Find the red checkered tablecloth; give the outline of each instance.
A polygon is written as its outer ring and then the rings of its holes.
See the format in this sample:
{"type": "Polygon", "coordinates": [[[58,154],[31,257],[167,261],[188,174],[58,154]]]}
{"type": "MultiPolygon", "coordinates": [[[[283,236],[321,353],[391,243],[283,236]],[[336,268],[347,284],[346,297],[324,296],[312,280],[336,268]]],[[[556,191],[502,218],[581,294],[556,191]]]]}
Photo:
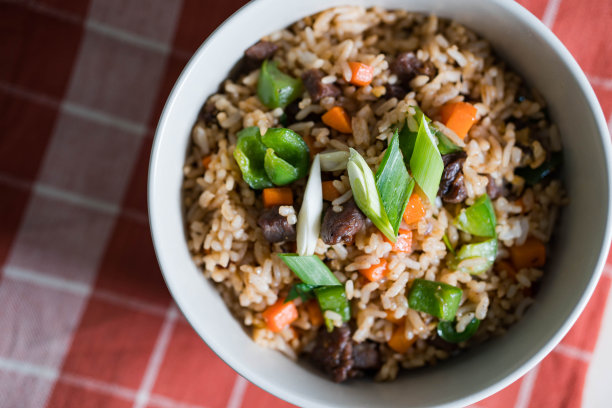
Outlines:
{"type": "MultiPolygon", "coordinates": [[[[194,51],[219,23],[243,4],[244,0],[0,0],[0,407],[277,407],[290,405],[248,383],[215,356],[180,315],[165,286],[153,252],[146,212],[146,175],[154,128],[173,83],[194,51]]],[[[496,395],[478,403],[478,407],[581,407],[583,386],[595,345],[611,281],[610,271],[605,273],[588,307],[572,331],[546,359],[524,377],[496,395]]],[[[599,97],[607,118],[612,116],[612,81],[611,0],[522,0],[523,4],[552,28],[581,64],[599,97]]]]}

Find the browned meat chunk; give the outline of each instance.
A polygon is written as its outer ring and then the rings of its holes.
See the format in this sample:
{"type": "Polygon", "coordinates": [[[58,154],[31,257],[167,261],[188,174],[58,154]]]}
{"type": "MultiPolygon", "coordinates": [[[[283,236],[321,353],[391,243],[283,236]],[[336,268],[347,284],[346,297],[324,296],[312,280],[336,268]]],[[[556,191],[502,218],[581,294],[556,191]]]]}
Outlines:
{"type": "Polygon", "coordinates": [[[332,332],[328,332],[325,327],[322,327],[317,334],[315,347],[310,355],[311,360],[326,373],[331,375],[334,382],[340,382],[363,375],[364,371],[376,369],[380,367],[380,357],[378,347],[373,343],[365,343],[357,344],[352,341],[350,328],[346,325],[335,328],[332,332]]]}
{"type": "Polygon", "coordinates": [[[405,87],[400,85],[394,84],[386,84],[385,87],[386,89],[385,98],[390,99],[394,97],[398,99],[398,100],[402,100],[409,90],[409,87],[405,87]]]}
{"type": "Polygon", "coordinates": [[[486,189],[487,193],[491,200],[495,199],[496,198],[500,195],[500,187],[498,187],[493,177],[489,175],[486,175],[488,182],[486,189]]]}
{"type": "Polygon", "coordinates": [[[206,124],[214,124],[218,123],[216,116],[219,112],[216,107],[215,104],[209,101],[203,106],[199,114],[200,119],[206,124]]]}
{"type": "Polygon", "coordinates": [[[405,85],[417,75],[426,75],[432,78],[436,75],[436,69],[431,61],[424,62],[418,59],[414,53],[410,52],[403,52],[398,55],[391,65],[391,71],[396,74],[399,80],[405,85]]]}
{"type": "Polygon", "coordinates": [[[324,242],[329,245],[334,245],[340,243],[348,243],[352,242],[355,235],[365,224],[366,217],[357,206],[354,200],[352,199],[343,205],[344,206],[341,212],[335,212],[332,207],[328,208],[324,217],[321,229],[321,237],[324,242]]]}
{"type": "Polygon", "coordinates": [[[438,194],[444,202],[451,203],[459,203],[463,201],[467,198],[467,193],[465,185],[464,178],[462,171],[463,162],[465,161],[466,155],[462,150],[461,152],[447,154],[442,156],[445,167],[441,179],[438,194]]]}
{"type": "Polygon", "coordinates": [[[258,225],[261,227],[263,234],[267,241],[272,243],[284,241],[290,241],[295,240],[296,232],[294,225],[289,224],[286,217],[279,214],[279,206],[275,206],[270,208],[265,209],[258,220],[258,225]]]}
{"type": "Polygon", "coordinates": [[[248,48],[245,52],[245,56],[250,59],[260,62],[266,59],[271,58],[278,49],[279,48],[277,44],[271,42],[260,40],[260,41],[248,48]]]}
{"type": "Polygon", "coordinates": [[[311,69],[306,71],[302,74],[302,78],[304,86],[311,97],[312,101],[316,103],[325,97],[338,97],[341,93],[340,89],[333,84],[324,84],[321,80],[323,77],[323,73],[317,69],[311,69]]]}

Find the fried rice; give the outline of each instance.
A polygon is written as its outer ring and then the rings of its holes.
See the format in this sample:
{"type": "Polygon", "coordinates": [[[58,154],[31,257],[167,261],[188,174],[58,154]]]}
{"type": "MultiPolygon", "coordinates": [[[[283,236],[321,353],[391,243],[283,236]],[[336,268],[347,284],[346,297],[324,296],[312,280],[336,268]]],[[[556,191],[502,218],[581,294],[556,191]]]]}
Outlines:
{"type": "MultiPolygon", "coordinates": [[[[463,140],[437,122],[433,122],[467,154],[463,168],[467,206],[487,192],[487,184],[494,182],[503,191],[493,202],[497,223],[498,261],[509,259],[509,248],[522,244],[530,237],[549,243],[560,208],[566,201],[561,181],[553,177],[529,187],[515,172],[516,167],[538,167],[562,147],[558,132],[547,116],[545,101],[493,52],[489,43],[458,23],[428,15],[379,8],[339,7],[307,17],[262,39],[278,46],[273,58],[282,72],[298,78],[309,68],[323,72],[322,83],[339,86],[342,95],[323,97],[316,103],[306,91],[299,100],[294,122],[286,126],[311,141],[316,150],[357,150],[374,170],[378,167],[395,127],[418,106],[430,117],[439,119],[440,108],[447,103],[469,101],[477,110],[477,121],[463,140]],[[400,99],[388,95],[389,86],[399,83],[390,63],[401,52],[412,52],[419,60],[435,66],[435,75],[418,74],[410,80],[408,93],[400,99]],[[353,134],[340,133],[321,123],[320,116],[334,106],[342,106],[351,113],[353,134]],[[368,86],[352,86],[349,61],[360,61],[372,67],[374,78],[368,86]]],[[[400,369],[429,365],[494,336],[502,335],[532,304],[544,268],[509,269],[498,262],[486,272],[476,275],[449,269],[446,260],[449,251],[443,240],[445,234],[453,247],[471,239],[452,222],[457,206],[426,203],[426,214],[413,229],[412,253],[396,253],[378,230],[370,226],[359,231],[352,244],[327,245],[319,238],[315,252],[344,286],[351,308],[352,342],[375,342],[382,361],[374,376],[378,380],[393,380],[400,369]],[[474,337],[451,348],[439,343],[436,332],[437,318],[410,308],[406,297],[411,283],[418,278],[446,283],[463,289],[463,297],[456,315],[456,330],[461,333],[474,317],[482,321],[474,337]],[[386,344],[399,326],[414,343],[405,353],[397,353],[386,344]],[[358,273],[382,259],[387,259],[386,278],[371,282],[358,273]]],[[[239,130],[256,125],[263,136],[268,128],[279,127],[284,109],[267,109],[257,97],[258,67],[251,71],[231,75],[209,99],[193,128],[191,142],[184,167],[183,199],[189,250],[194,261],[217,287],[224,300],[257,344],[278,350],[295,359],[311,350],[319,329],[313,325],[303,301],[295,298],[299,318],[277,334],[267,328],[261,313],[283,296],[298,279],[275,254],[292,251],[286,242],[268,243],[257,223],[263,207],[259,193],[246,185],[233,155],[239,130]]],[[[339,170],[332,183],[340,195],[330,205],[341,208],[351,197],[348,173],[339,170]]],[[[306,179],[291,184],[296,206],[281,207],[281,214],[293,225],[302,200],[306,179]]],[[[326,312],[326,317],[334,322],[333,312],[326,312]]]]}

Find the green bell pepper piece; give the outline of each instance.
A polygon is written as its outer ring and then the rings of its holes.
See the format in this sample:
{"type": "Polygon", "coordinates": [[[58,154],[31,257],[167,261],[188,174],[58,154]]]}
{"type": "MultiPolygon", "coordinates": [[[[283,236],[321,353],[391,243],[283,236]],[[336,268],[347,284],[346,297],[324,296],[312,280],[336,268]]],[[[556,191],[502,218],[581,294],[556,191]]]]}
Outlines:
{"type": "Polygon", "coordinates": [[[283,108],[301,95],[303,91],[303,85],[301,79],[292,77],[281,72],[277,67],[276,62],[265,60],[262,64],[257,86],[257,93],[258,97],[263,104],[269,108],[273,109],[279,107],[283,108]]]}
{"type": "Polygon", "coordinates": [[[465,328],[463,332],[457,332],[455,326],[456,328],[456,320],[452,322],[446,321],[441,321],[438,323],[437,330],[438,335],[444,340],[451,343],[458,343],[466,341],[474,335],[478,329],[480,324],[480,319],[473,318],[468,324],[465,328]]]}
{"type": "MultiPolygon", "coordinates": [[[[261,140],[265,146],[272,149],[276,155],[290,165],[296,169],[296,176],[292,181],[305,177],[309,168],[310,155],[308,146],[300,135],[290,129],[282,128],[269,128],[261,140]]],[[[268,175],[272,177],[269,172],[268,175]]]]}
{"type": "Polygon", "coordinates": [[[275,185],[280,186],[288,184],[297,179],[298,173],[296,168],[281,158],[277,156],[272,148],[268,148],[265,155],[264,166],[265,171],[268,176],[275,185]]]}
{"type": "Polygon", "coordinates": [[[440,319],[441,320],[450,321],[454,319],[456,313],[462,298],[462,290],[454,286],[443,283],[421,279],[415,279],[408,295],[409,308],[427,313],[440,319]]]}
{"type": "Polygon", "coordinates": [[[562,153],[556,152],[552,154],[550,159],[546,161],[538,167],[534,169],[528,166],[515,169],[515,174],[525,179],[525,183],[529,186],[532,186],[540,182],[558,169],[562,165],[563,159],[562,153]]]}
{"type": "MultiPolygon", "coordinates": [[[[340,286],[325,286],[313,289],[319,303],[322,312],[329,310],[339,314],[342,318],[343,323],[350,320],[350,309],[346,295],[344,286],[338,285],[340,286]]],[[[325,323],[328,331],[332,331],[334,326],[332,322],[325,318],[325,323]]]]}
{"type": "Polygon", "coordinates": [[[495,229],[496,225],[496,216],[490,199],[486,193],[477,199],[472,205],[465,209],[463,209],[455,219],[454,222],[458,229],[480,237],[495,237],[496,233],[495,229]]]}
{"type": "Polygon", "coordinates": [[[266,147],[262,142],[258,126],[252,126],[244,129],[237,134],[238,138],[236,146],[233,155],[240,168],[244,180],[252,189],[261,189],[271,187],[274,185],[264,170],[264,160],[266,153],[266,147]]]}

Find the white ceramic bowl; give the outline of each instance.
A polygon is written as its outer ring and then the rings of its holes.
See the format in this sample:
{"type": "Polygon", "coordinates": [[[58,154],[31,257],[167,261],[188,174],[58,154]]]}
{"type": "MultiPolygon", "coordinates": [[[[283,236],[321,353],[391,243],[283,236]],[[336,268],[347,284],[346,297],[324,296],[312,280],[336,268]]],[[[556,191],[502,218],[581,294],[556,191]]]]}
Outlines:
{"type": "Polygon", "coordinates": [[[277,396],[299,406],[316,407],[385,407],[458,406],[475,402],[510,384],[541,360],[561,339],[578,317],[597,283],[610,242],[610,145],[605,120],[589,83],[573,58],[560,42],[539,20],[513,1],[497,0],[311,0],[307,1],[257,0],[245,6],[219,27],[198,50],[182,73],[167,102],[156,133],[149,174],[149,213],[155,249],[167,284],[179,307],[197,332],[223,360],[248,380],[277,396]],[[431,368],[406,373],[390,384],[361,381],[338,385],[318,373],[275,352],[256,346],[230,313],[219,295],[192,262],[186,245],[180,198],[182,171],[191,128],[204,101],[213,93],[246,48],[261,37],[315,12],[346,3],[420,11],[454,19],[474,30],[493,44],[495,51],[542,93],[548,102],[552,119],[559,127],[565,147],[565,181],[571,202],[564,210],[544,278],[535,303],[521,320],[503,336],[431,368]]]}

